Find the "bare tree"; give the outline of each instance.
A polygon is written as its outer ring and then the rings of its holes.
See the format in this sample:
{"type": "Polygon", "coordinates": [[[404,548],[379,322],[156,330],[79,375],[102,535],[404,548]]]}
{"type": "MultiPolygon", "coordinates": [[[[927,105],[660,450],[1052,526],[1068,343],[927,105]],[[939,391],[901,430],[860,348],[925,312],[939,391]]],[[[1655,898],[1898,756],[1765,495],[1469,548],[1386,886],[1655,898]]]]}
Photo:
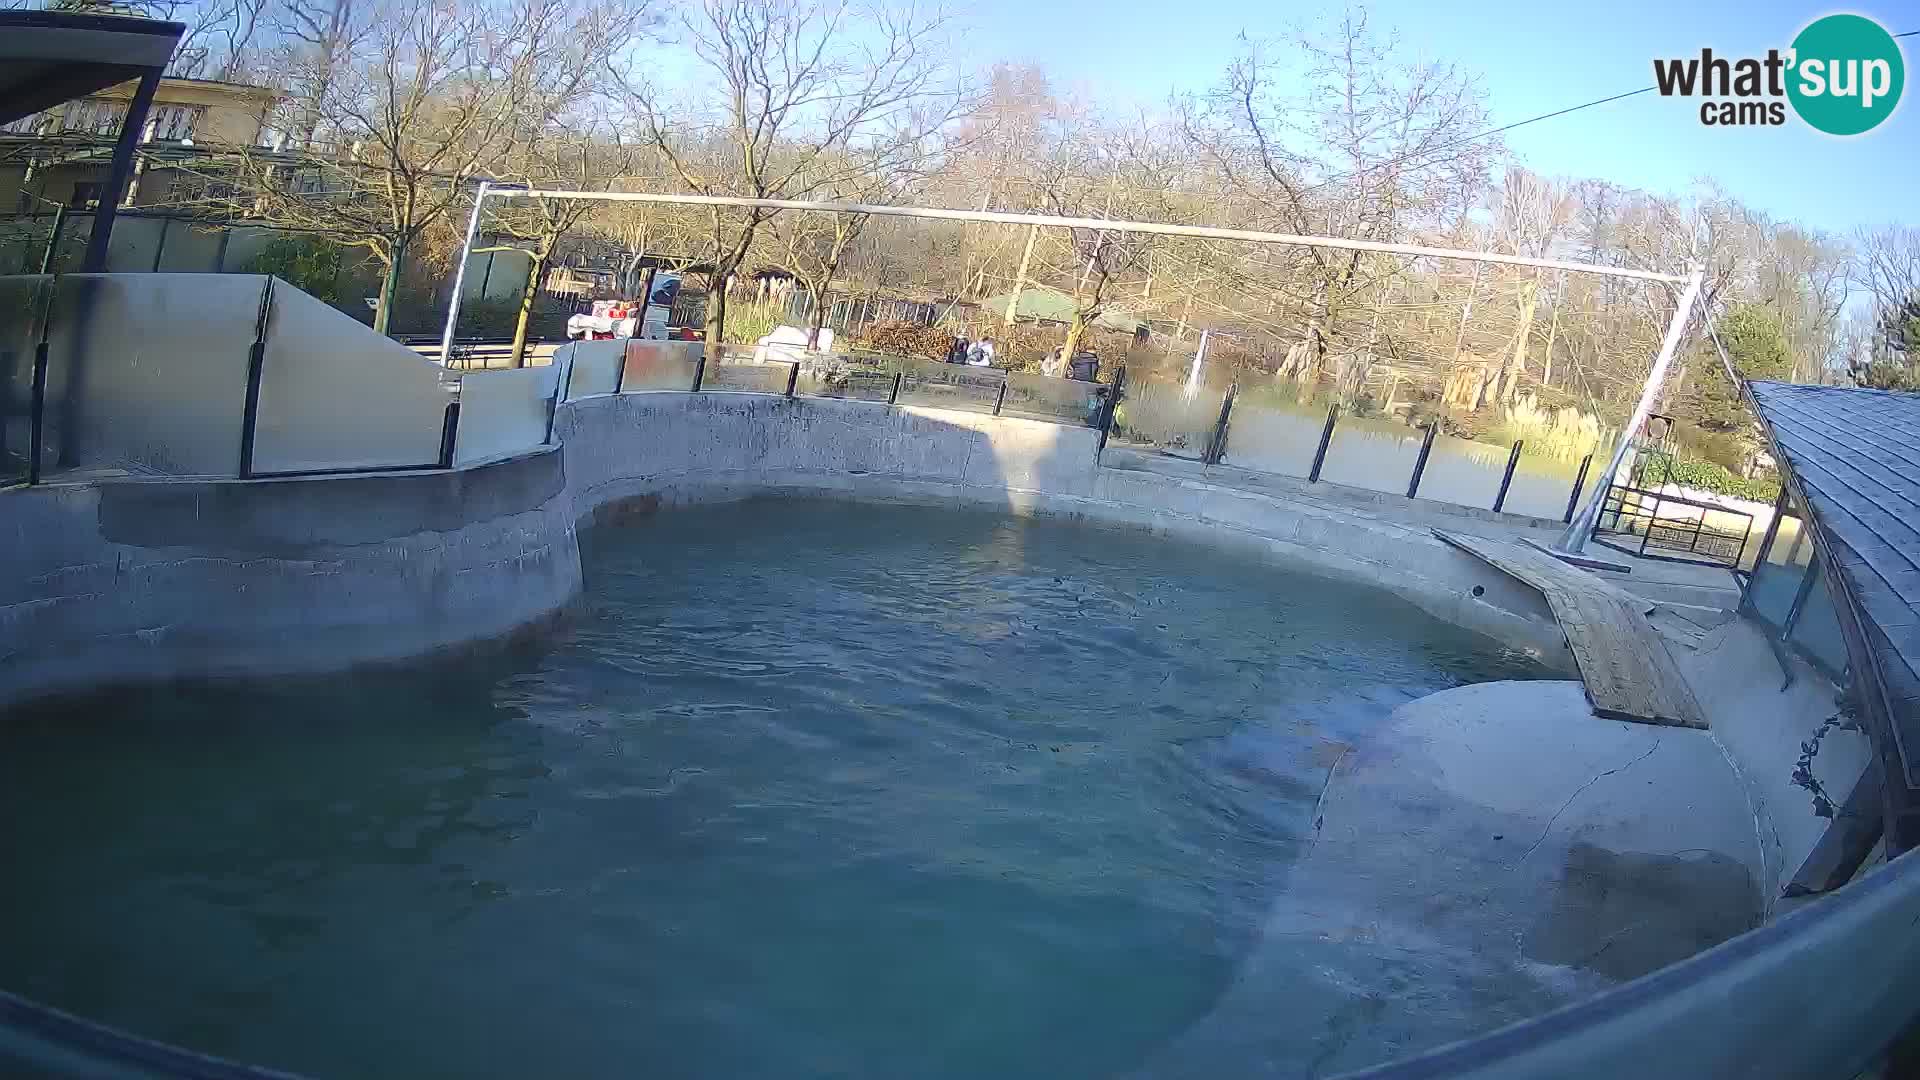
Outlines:
{"type": "MultiPolygon", "coordinates": [[[[386,331],[401,273],[415,242],[467,200],[469,183],[507,159],[513,147],[540,136],[588,91],[584,80],[624,43],[634,24],[632,9],[618,0],[502,0],[496,3],[410,5],[390,0],[367,11],[362,28],[334,40],[327,82],[295,81],[299,91],[280,104],[279,123],[301,129],[300,154],[249,149],[216,164],[239,182],[232,207],[241,216],[328,235],[368,252],[385,270],[374,317],[374,329],[386,331]]],[[[349,0],[331,0],[335,14],[347,12],[349,0]]]]}
{"type": "MultiPolygon", "coordinates": [[[[1350,10],[1326,28],[1300,30],[1285,44],[1242,38],[1242,49],[1215,90],[1200,102],[1188,102],[1182,117],[1191,142],[1249,208],[1282,231],[1377,240],[1400,239],[1416,228],[1433,227],[1474,203],[1499,144],[1491,139],[1467,139],[1488,123],[1479,83],[1452,66],[1399,60],[1393,41],[1381,41],[1369,30],[1365,12],[1350,10]]],[[[1310,247],[1300,252],[1308,293],[1306,376],[1318,377],[1344,305],[1370,286],[1359,254],[1310,247]]]]}
{"type": "MultiPolygon", "coordinates": [[[[781,199],[809,199],[865,176],[886,174],[923,153],[925,143],[965,106],[966,94],[943,60],[944,17],[879,4],[859,7],[847,0],[699,0],[680,19],[681,43],[696,61],[698,80],[710,93],[678,103],[634,62],[617,72],[634,119],[683,189],[699,194],[781,199]]],[[[727,286],[748,256],[771,211],[756,208],[734,213],[712,209],[704,252],[708,294],[706,325],[710,348],[724,339],[727,286]]]]}

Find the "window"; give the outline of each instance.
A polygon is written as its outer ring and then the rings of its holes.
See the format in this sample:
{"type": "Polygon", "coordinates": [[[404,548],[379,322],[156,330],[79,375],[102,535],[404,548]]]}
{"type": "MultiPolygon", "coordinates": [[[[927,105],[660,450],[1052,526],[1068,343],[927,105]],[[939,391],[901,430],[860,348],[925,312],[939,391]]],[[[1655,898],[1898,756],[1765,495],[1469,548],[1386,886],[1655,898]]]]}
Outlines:
{"type": "Polygon", "coordinates": [[[54,118],[50,113],[43,112],[31,114],[0,126],[0,133],[16,135],[38,135],[43,134],[54,118]]]}
{"type": "Polygon", "coordinates": [[[117,134],[125,114],[125,103],[94,98],[89,98],[69,104],[66,108],[61,126],[63,131],[106,136],[112,136],[117,134]]]}
{"type": "Polygon", "coordinates": [[[145,136],[148,141],[186,141],[191,139],[195,125],[203,111],[200,106],[180,105],[155,105],[149,115],[145,136]]]}

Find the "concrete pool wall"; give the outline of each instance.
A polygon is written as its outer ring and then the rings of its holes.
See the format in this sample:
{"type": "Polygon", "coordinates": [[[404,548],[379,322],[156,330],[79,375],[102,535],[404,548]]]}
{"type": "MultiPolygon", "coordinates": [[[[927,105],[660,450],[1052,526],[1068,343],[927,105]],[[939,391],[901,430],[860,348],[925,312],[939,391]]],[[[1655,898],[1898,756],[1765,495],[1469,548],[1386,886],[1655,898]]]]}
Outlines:
{"type": "Polygon", "coordinates": [[[746,394],[664,392],[593,396],[559,406],[553,447],[458,469],[259,480],[129,478],[53,484],[1,493],[0,562],[14,570],[0,582],[0,704],[121,682],[318,672],[412,657],[503,637],[564,610],[582,586],[576,524],[636,511],[772,494],[951,504],[1085,518],[1230,546],[1320,574],[1388,589],[1435,615],[1570,670],[1562,636],[1539,596],[1433,539],[1422,521],[1243,491],[1187,479],[1096,465],[1096,431],[1038,421],[869,402],[746,394]]]}

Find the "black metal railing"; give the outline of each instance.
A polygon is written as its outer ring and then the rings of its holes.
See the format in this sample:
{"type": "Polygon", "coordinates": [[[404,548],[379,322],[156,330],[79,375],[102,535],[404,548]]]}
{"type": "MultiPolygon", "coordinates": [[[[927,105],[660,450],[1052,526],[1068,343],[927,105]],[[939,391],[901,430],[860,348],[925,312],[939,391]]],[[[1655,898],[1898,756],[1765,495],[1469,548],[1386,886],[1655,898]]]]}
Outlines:
{"type": "Polygon", "coordinates": [[[1699,563],[1740,569],[1751,537],[1754,515],[1710,502],[1614,483],[1608,487],[1592,533],[1598,543],[1642,557],[1699,563]]]}
{"type": "MultiPolygon", "coordinates": [[[[1227,386],[1219,398],[1217,410],[1207,404],[1209,420],[1201,431],[1198,420],[1190,415],[1187,428],[1174,434],[1171,446],[1163,448],[1177,456],[1197,457],[1202,465],[1236,464],[1229,456],[1236,404],[1242,394],[1238,383],[1227,386]]],[[[1336,402],[1328,408],[1303,479],[1310,483],[1322,482],[1342,416],[1341,406],[1336,402]]],[[[1437,423],[1429,423],[1422,431],[1421,442],[1407,478],[1405,494],[1408,499],[1418,498],[1439,431],[1437,423]]],[[[1525,443],[1519,439],[1509,446],[1505,465],[1487,507],[1498,514],[1505,511],[1525,443]]],[[[1590,453],[1582,457],[1567,497],[1561,521],[1570,524],[1577,509],[1594,456],[1590,453]]],[[[1111,430],[1116,423],[1111,412],[1102,420],[1105,428],[1111,430]]],[[[1129,399],[1125,390],[1113,397],[1113,406],[1129,399]]],[[[1195,409],[1211,400],[1211,396],[1196,400],[1188,395],[1195,409]]],[[[1157,390],[1173,394],[1185,393],[1160,384],[1157,390]]],[[[1255,471],[1276,471],[1255,467],[1255,471]]]]}

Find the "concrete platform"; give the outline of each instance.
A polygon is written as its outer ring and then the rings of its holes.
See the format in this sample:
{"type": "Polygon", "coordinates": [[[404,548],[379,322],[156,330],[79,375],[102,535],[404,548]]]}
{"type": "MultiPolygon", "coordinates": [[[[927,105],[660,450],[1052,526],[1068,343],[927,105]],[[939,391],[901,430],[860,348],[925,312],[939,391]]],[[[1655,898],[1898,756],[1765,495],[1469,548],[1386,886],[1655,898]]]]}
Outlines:
{"type": "Polygon", "coordinates": [[[1401,706],[1376,736],[1350,750],[1332,769],[1310,846],[1289,870],[1264,935],[1215,1009],[1144,1070],[1143,1075],[1200,1077],[1248,1049],[1230,1047],[1235,1032],[1268,1031],[1273,1040],[1315,1047],[1316,1076],[1366,1067],[1382,1038],[1410,1054],[1546,1012],[1711,947],[1760,924],[1760,858],[1746,799],[1735,773],[1707,732],[1595,718],[1578,682],[1490,682],[1448,690],[1401,706]],[[1327,986],[1278,985],[1284,971],[1297,981],[1300,953],[1338,953],[1321,969],[1327,986]],[[1372,1006],[1356,1003],[1353,972],[1364,972],[1372,1006]],[[1296,1003],[1282,1015],[1270,1014],[1273,1000],[1296,1003]]]}
{"type": "Polygon", "coordinates": [[[1303,892],[1364,897],[1377,919],[1401,920],[1442,941],[1473,943],[1484,958],[1505,954],[1514,965],[1547,964],[1617,979],[1636,977],[1757,925],[1761,915],[1761,856],[1746,799],[1732,767],[1708,733],[1599,719],[1592,714],[1578,683],[1494,682],[1449,690],[1402,706],[1378,736],[1351,752],[1332,775],[1320,812],[1313,849],[1295,874],[1303,892]]]}

